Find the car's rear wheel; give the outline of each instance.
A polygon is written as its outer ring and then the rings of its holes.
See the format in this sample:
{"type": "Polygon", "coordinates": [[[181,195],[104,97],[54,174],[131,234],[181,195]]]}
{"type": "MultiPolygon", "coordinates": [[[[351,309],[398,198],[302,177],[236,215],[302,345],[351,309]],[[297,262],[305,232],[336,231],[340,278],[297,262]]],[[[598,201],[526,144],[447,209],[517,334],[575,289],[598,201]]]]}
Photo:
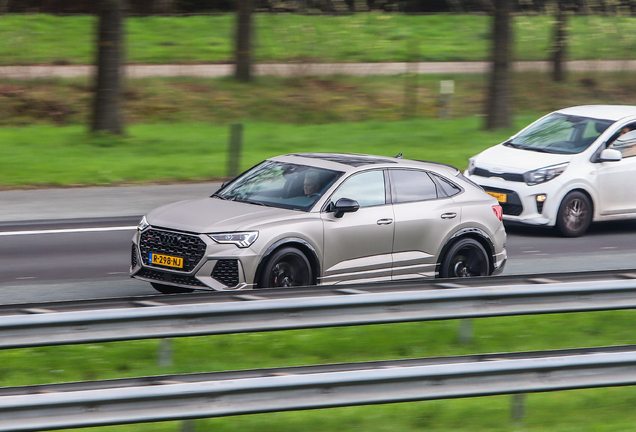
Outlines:
{"type": "Polygon", "coordinates": [[[267,261],[263,269],[258,286],[261,288],[270,288],[300,286],[306,286],[311,284],[312,280],[312,273],[311,266],[308,259],[302,252],[295,248],[291,247],[285,247],[275,252],[267,261]]]}
{"type": "Polygon", "coordinates": [[[156,283],[151,283],[154,289],[163,294],[191,293],[195,290],[188,288],[177,287],[168,285],[167,285],[156,283]]]}
{"type": "Polygon", "coordinates": [[[566,237],[577,237],[585,233],[591,224],[592,218],[592,207],[590,199],[584,193],[577,191],[573,191],[566,195],[559,208],[557,216],[556,226],[560,234],[566,237]]]}
{"type": "Polygon", "coordinates": [[[439,274],[442,278],[457,277],[464,277],[485,276],[489,274],[489,263],[488,256],[483,246],[475,240],[470,238],[464,238],[457,241],[453,244],[445,255],[442,261],[439,274]]]}

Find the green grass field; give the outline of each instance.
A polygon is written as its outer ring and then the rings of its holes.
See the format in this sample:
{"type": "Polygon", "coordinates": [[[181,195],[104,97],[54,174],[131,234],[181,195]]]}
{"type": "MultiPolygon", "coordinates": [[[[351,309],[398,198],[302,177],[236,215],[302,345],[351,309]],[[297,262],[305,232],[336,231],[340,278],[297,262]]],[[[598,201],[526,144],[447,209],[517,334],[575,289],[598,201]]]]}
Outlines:
{"type": "MultiPolygon", "coordinates": [[[[254,58],[259,62],[311,61],[319,62],[350,62],[425,61],[473,61],[489,59],[490,17],[481,15],[425,15],[411,16],[398,14],[369,13],[346,16],[307,16],[288,14],[255,14],[254,58]]],[[[131,17],[126,20],[126,61],[133,63],[204,63],[233,61],[234,14],[214,16],[154,17],[131,17]]],[[[95,31],[95,18],[90,16],[0,15],[0,65],[31,64],[89,64],[93,62],[95,31]]],[[[573,16],[570,21],[568,55],[570,59],[633,59],[636,45],[636,18],[627,16],[590,16],[573,16]]],[[[514,57],[519,60],[545,60],[549,58],[553,17],[547,16],[515,16],[514,21],[514,57]]]]}

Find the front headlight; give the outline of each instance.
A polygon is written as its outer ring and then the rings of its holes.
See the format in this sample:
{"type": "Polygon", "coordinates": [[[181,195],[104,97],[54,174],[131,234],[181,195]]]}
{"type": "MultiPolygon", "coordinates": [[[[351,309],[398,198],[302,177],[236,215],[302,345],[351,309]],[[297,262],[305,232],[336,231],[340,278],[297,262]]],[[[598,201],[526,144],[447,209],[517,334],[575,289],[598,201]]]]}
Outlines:
{"type": "Polygon", "coordinates": [[[208,236],[218,243],[223,244],[234,244],[240,248],[246,248],[252,245],[258,237],[258,231],[252,231],[250,232],[220,233],[218,234],[208,234],[208,236]]]}
{"type": "Polygon", "coordinates": [[[534,185],[546,182],[558,176],[563,173],[567,166],[568,166],[569,162],[565,162],[567,163],[563,163],[527,172],[523,174],[524,181],[529,185],[534,185]]]}
{"type": "Polygon", "coordinates": [[[474,173],[475,169],[475,162],[474,158],[470,158],[468,162],[468,167],[466,171],[468,175],[472,175],[474,173]]]}
{"type": "Polygon", "coordinates": [[[142,231],[146,229],[146,228],[150,226],[146,219],[146,216],[143,216],[137,227],[138,231],[142,231]]]}

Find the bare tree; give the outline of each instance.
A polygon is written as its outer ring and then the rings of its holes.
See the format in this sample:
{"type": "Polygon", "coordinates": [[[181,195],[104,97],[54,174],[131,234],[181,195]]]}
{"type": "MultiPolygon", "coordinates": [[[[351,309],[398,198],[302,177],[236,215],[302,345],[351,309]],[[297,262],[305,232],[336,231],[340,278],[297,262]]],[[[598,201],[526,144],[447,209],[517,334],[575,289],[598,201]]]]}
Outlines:
{"type": "Polygon", "coordinates": [[[487,121],[486,128],[490,130],[501,128],[509,128],[511,124],[510,93],[509,75],[512,40],[511,19],[511,0],[493,0],[492,60],[491,67],[489,91],[487,107],[487,121]]]}
{"type": "Polygon", "coordinates": [[[253,0],[237,0],[237,22],[236,45],[236,63],[235,76],[238,80],[246,82],[251,81],[252,77],[252,57],[251,53],[252,21],[253,0]]]}
{"type": "Polygon", "coordinates": [[[566,41],[567,35],[566,31],[567,19],[567,0],[557,0],[556,11],[553,48],[552,52],[553,74],[553,80],[556,82],[560,82],[565,81],[565,73],[563,65],[566,54],[566,41]]]}
{"type": "Polygon", "coordinates": [[[96,90],[91,131],[106,131],[117,134],[123,134],[123,123],[120,104],[121,92],[121,82],[120,67],[122,59],[122,40],[123,6],[124,0],[99,0],[98,11],[99,16],[97,44],[97,67],[96,90]]]}

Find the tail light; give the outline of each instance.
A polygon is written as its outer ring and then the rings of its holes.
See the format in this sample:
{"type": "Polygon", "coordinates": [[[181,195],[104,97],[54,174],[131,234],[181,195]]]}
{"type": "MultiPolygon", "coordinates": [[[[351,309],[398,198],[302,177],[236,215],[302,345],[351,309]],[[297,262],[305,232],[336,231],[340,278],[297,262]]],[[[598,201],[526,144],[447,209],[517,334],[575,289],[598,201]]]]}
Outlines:
{"type": "Polygon", "coordinates": [[[492,208],[494,213],[497,218],[501,221],[503,220],[503,210],[501,206],[499,205],[493,205],[492,208]]]}

